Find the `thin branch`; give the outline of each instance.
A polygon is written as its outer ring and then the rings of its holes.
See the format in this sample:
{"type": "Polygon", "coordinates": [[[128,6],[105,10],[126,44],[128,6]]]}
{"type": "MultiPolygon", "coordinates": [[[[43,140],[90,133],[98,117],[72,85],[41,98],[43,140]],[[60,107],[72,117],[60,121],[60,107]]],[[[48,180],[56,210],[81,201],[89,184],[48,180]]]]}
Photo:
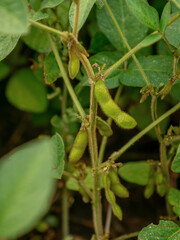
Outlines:
{"type": "Polygon", "coordinates": [[[134,237],[138,236],[139,232],[133,232],[135,233],[126,234],[116,238],[112,239],[113,240],[124,240],[134,237]]]}

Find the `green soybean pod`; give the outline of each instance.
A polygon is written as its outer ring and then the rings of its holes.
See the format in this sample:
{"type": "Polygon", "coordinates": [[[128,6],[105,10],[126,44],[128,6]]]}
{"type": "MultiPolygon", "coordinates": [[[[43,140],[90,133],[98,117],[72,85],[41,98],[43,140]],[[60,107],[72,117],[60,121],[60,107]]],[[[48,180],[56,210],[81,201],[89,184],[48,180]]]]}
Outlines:
{"type": "Polygon", "coordinates": [[[116,199],[114,193],[111,191],[110,186],[110,179],[107,173],[104,173],[104,177],[103,177],[105,192],[106,197],[107,201],[111,204],[112,208],[112,210],[115,216],[120,220],[122,220],[122,211],[118,204],[116,203],[116,199]]]}
{"type": "Polygon", "coordinates": [[[144,196],[147,200],[148,199],[153,195],[155,188],[155,184],[154,180],[150,180],[146,186],[144,192],[144,196]]]}
{"type": "Polygon", "coordinates": [[[75,163],[80,160],[80,159],[83,155],[87,146],[88,142],[88,134],[86,128],[84,128],[82,127],[78,133],[76,137],[71,150],[69,156],[69,162],[71,163],[75,163]]]}
{"type": "Polygon", "coordinates": [[[156,190],[158,194],[162,197],[164,197],[167,191],[167,190],[166,186],[164,182],[162,182],[162,183],[156,186],[156,190]]]}
{"type": "Polygon", "coordinates": [[[89,201],[90,200],[88,195],[80,184],[79,185],[79,191],[82,197],[83,202],[88,203],[89,201]]]}
{"type": "Polygon", "coordinates": [[[114,193],[117,196],[121,198],[127,198],[129,197],[129,193],[127,189],[124,185],[122,185],[117,174],[113,168],[110,168],[109,172],[109,176],[111,184],[111,189],[114,193]]]}
{"type": "Polygon", "coordinates": [[[101,118],[99,117],[97,117],[96,120],[97,127],[99,131],[99,133],[103,136],[109,137],[110,136],[114,133],[113,132],[109,124],[101,118]]]}
{"type": "Polygon", "coordinates": [[[115,121],[118,126],[126,129],[130,129],[134,128],[137,124],[134,118],[133,118],[128,114],[121,110],[111,97],[111,96],[103,80],[100,79],[96,82],[95,87],[95,94],[97,101],[105,114],[109,117],[110,117],[115,121]]]}
{"type": "Polygon", "coordinates": [[[71,79],[74,79],[78,73],[80,68],[80,61],[78,57],[74,52],[73,49],[69,49],[69,58],[68,69],[69,75],[71,79]]]}
{"type": "Polygon", "coordinates": [[[156,185],[159,185],[163,183],[164,181],[163,172],[162,174],[161,168],[158,167],[156,173],[156,185]]]}

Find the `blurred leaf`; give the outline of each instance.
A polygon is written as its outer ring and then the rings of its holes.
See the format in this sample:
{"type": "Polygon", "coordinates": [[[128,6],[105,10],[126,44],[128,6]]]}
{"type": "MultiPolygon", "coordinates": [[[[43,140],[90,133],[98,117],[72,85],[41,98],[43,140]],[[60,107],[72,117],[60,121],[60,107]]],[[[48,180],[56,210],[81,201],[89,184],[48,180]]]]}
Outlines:
{"type": "MultiPolygon", "coordinates": [[[[137,104],[130,107],[129,112],[136,120],[137,122],[137,128],[140,130],[142,130],[150,124],[152,123],[151,108],[151,100],[149,97],[146,101],[140,104],[137,104]]],[[[167,110],[167,104],[163,101],[159,100],[157,104],[157,115],[160,116],[167,110]]],[[[160,125],[162,132],[165,132],[167,128],[169,122],[169,118],[166,118],[165,120],[160,123],[160,125]]],[[[147,133],[147,135],[154,139],[156,139],[156,134],[154,129],[153,129],[147,133]]],[[[140,100],[140,97],[139,98],[140,100]]]]}
{"type": "MultiPolygon", "coordinates": [[[[165,32],[165,35],[168,40],[170,43],[172,45],[177,48],[179,48],[180,44],[180,18],[178,18],[178,19],[168,26],[165,32]]],[[[172,17],[176,14],[172,14],[171,17],[172,17]]]]}
{"type": "Polygon", "coordinates": [[[103,0],[96,0],[96,3],[97,7],[101,9],[104,5],[105,4],[101,1],[103,0]]]}
{"type": "Polygon", "coordinates": [[[31,26],[30,31],[28,34],[23,37],[23,41],[31,48],[41,53],[45,53],[50,51],[51,47],[49,40],[47,37],[47,33],[44,31],[40,29],[33,26],[31,26]]]}
{"type": "Polygon", "coordinates": [[[53,176],[58,179],[60,179],[62,175],[64,168],[64,160],[65,156],[64,145],[63,141],[61,137],[57,132],[51,139],[52,143],[52,147],[54,155],[53,160],[53,172],[54,172],[53,176]]]}
{"type": "Polygon", "coordinates": [[[162,13],[160,21],[160,30],[163,34],[165,30],[168,23],[169,17],[170,19],[170,15],[171,7],[170,2],[168,2],[165,6],[162,13]]]}
{"type": "Polygon", "coordinates": [[[16,1],[12,0],[0,0],[0,32],[4,34],[21,34],[28,31],[27,30],[28,26],[27,11],[26,5],[24,0],[20,0],[16,1]]]}
{"type": "Polygon", "coordinates": [[[35,11],[39,10],[41,4],[41,0],[29,0],[29,3],[33,10],[34,9],[35,11]]]}
{"type": "Polygon", "coordinates": [[[128,6],[139,21],[148,27],[153,29],[154,30],[159,30],[159,16],[157,10],[148,4],[147,1],[143,0],[126,0],[128,6]]]}
{"type": "Polygon", "coordinates": [[[180,144],[179,147],[178,147],[176,155],[173,160],[171,168],[173,172],[180,173],[180,144]]]}
{"type": "MultiPolygon", "coordinates": [[[[139,42],[143,40],[147,33],[147,27],[140,23],[134,16],[130,11],[126,4],[125,0],[107,0],[108,3],[118,23],[130,46],[132,47],[136,46],[139,42]]],[[[117,29],[114,24],[114,23],[109,15],[104,5],[103,9],[97,9],[97,15],[98,25],[100,29],[106,36],[113,45],[119,50],[124,52],[126,48],[121,38],[117,29]]]]}
{"type": "Polygon", "coordinates": [[[138,237],[139,240],[171,240],[178,240],[180,236],[180,227],[176,224],[173,222],[169,221],[165,221],[161,220],[159,224],[160,225],[157,225],[151,224],[144,228],[142,230],[139,234],[138,237]]]}
{"type": "Polygon", "coordinates": [[[100,32],[97,32],[94,36],[93,38],[92,36],[90,47],[89,52],[93,53],[97,53],[105,51],[114,51],[115,49],[111,44],[104,34],[100,32]]]}
{"type": "MultiPolygon", "coordinates": [[[[167,84],[167,83],[172,76],[173,74],[173,57],[171,56],[165,56],[156,55],[152,56],[144,57],[145,56],[138,57],[138,59],[142,67],[145,72],[149,82],[153,84],[153,86],[158,87],[160,83],[162,83],[167,84]]],[[[125,85],[136,87],[141,87],[146,86],[146,84],[140,72],[135,63],[136,62],[131,62],[129,66],[128,65],[128,70],[124,72],[122,72],[121,77],[121,82],[125,85]]]]}
{"type": "Polygon", "coordinates": [[[60,76],[60,71],[58,66],[54,55],[52,51],[48,56],[45,57],[44,68],[44,74],[46,83],[50,84],[56,81],[60,76]]]}
{"type": "Polygon", "coordinates": [[[47,138],[42,140],[34,141],[16,149],[16,151],[6,156],[1,163],[0,168],[0,187],[1,191],[0,198],[0,238],[15,238],[31,230],[48,210],[50,200],[54,191],[54,181],[51,177],[51,171],[52,151],[50,142],[47,138]]]}
{"type": "Polygon", "coordinates": [[[61,119],[58,115],[54,115],[51,119],[51,121],[50,121],[52,126],[54,126],[56,128],[61,128],[62,129],[63,128],[63,124],[61,119]]]}
{"type": "Polygon", "coordinates": [[[137,184],[144,186],[147,185],[148,181],[150,166],[149,168],[149,163],[146,161],[140,161],[136,162],[131,162],[125,163],[118,169],[118,173],[120,176],[120,177],[129,182],[137,184]]]}
{"type": "Polygon", "coordinates": [[[60,24],[62,28],[62,30],[67,30],[69,27],[69,12],[71,1],[65,1],[63,2],[58,7],[57,5],[56,11],[60,24]]]}
{"type": "Polygon", "coordinates": [[[5,64],[7,63],[1,62],[0,63],[0,81],[7,77],[10,72],[10,68],[9,65],[5,64]]]}
{"type": "Polygon", "coordinates": [[[37,12],[31,12],[28,17],[33,20],[36,21],[37,21],[48,18],[48,14],[46,13],[44,13],[39,11],[37,12]]]}
{"type": "Polygon", "coordinates": [[[173,207],[174,212],[179,216],[180,216],[180,191],[178,190],[179,189],[171,188],[168,194],[168,200],[169,202],[173,207]]]}
{"type": "Polygon", "coordinates": [[[170,95],[175,99],[179,101],[180,101],[180,93],[179,95],[180,91],[180,82],[178,82],[174,84],[171,90],[170,95]]]}
{"type": "Polygon", "coordinates": [[[1,34],[0,32],[0,61],[1,61],[5,58],[7,58],[5,57],[11,53],[11,52],[15,47],[19,39],[19,35],[11,35],[1,34]]]}
{"type": "Polygon", "coordinates": [[[48,8],[54,8],[55,7],[64,1],[65,0],[43,0],[41,4],[41,9],[48,8]]]}
{"type": "MultiPolygon", "coordinates": [[[[78,29],[79,31],[85,22],[94,4],[96,0],[81,0],[80,9],[79,20],[78,25],[78,29]]],[[[69,19],[72,29],[74,24],[75,8],[75,3],[73,2],[70,9],[69,14],[69,19]]]]}
{"type": "Polygon", "coordinates": [[[30,112],[39,113],[43,112],[46,110],[48,102],[47,103],[46,92],[46,88],[44,84],[37,80],[33,73],[30,69],[22,69],[14,74],[10,79],[7,85],[6,92],[6,96],[9,102],[13,105],[21,110],[30,112]]]}
{"type": "Polygon", "coordinates": [[[171,0],[176,6],[176,7],[180,9],[180,0],[171,0]]]}

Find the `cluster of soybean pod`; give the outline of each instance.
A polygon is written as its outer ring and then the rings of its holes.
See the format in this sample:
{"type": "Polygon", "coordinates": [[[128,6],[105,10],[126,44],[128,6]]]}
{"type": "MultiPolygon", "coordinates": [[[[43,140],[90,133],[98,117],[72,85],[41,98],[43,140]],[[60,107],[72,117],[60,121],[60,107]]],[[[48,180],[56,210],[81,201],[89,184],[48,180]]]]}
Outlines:
{"type": "MultiPolygon", "coordinates": [[[[105,115],[110,118],[113,119],[118,126],[125,129],[130,129],[134,128],[137,124],[135,120],[128,114],[120,109],[119,107],[112,98],[106,86],[104,81],[103,74],[100,74],[100,67],[99,69],[99,74],[97,74],[93,80],[92,84],[95,84],[94,89],[94,93],[97,101],[105,115]]],[[[103,175],[103,183],[105,191],[105,195],[108,202],[111,204],[114,215],[118,217],[122,221],[122,211],[116,202],[116,198],[115,195],[122,198],[126,198],[129,197],[129,193],[127,189],[122,185],[120,181],[115,167],[110,166],[104,170],[103,175]]],[[[85,121],[82,118],[82,124],[80,129],[75,139],[71,150],[68,159],[70,164],[76,165],[78,161],[82,158],[88,144],[88,133],[87,129],[89,125],[87,123],[87,117],[85,121]]],[[[70,78],[74,79],[78,73],[80,68],[80,59],[79,55],[89,56],[85,49],[83,47],[78,41],[77,39],[62,39],[68,45],[69,53],[69,58],[68,69],[70,78]]],[[[100,134],[107,137],[111,136],[113,132],[109,124],[100,117],[98,115],[96,118],[96,126],[100,134]]]]}

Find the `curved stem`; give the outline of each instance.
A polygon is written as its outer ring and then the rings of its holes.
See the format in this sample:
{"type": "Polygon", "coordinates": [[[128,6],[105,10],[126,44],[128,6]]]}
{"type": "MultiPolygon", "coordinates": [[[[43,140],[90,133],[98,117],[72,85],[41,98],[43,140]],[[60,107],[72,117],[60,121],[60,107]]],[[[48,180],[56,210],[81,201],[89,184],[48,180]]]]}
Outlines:
{"type": "Polygon", "coordinates": [[[133,232],[135,233],[126,234],[116,238],[111,239],[113,240],[124,240],[134,237],[138,236],[139,232],[133,232]]]}
{"type": "Polygon", "coordinates": [[[58,35],[62,37],[66,37],[67,35],[67,33],[59,31],[60,30],[55,29],[41,23],[35,21],[31,19],[29,19],[29,22],[36,27],[40,28],[44,30],[58,35]]]}
{"type": "Polygon", "coordinates": [[[64,67],[61,59],[56,46],[49,33],[48,35],[52,48],[53,51],[58,65],[63,78],[69,93],[79,113],[82,117],[86,115],[79,101],[78,100],[76,95],[73,89],[71,84],[64,67]]]}
{"type": "Polygon", "coordinates": [[[78,37],[78,24],[79,20],[80,6],[80,1],[82,0],[78,0],[76,4],[75,2],[75,14],[74,19],[73,30],[73,34],[77,39],[78,37]]]}
{"type": "MultiPolygon", "coordinates": [[[[115,26],[117,29],[119,33],[119,34],[121,37],[128,50],[131,50],[131,48],[127,41],[127,40],[120,27],[115,17],[106,0],[102,0],[102,1],[104,4],[107,10],[108,11],[111,18],[115,25],[115,26]]],[[[149,85],[150,84],[146,75],[141,65],[138,60],[134,54],[132,54],[132,57],[136,64],[143,78],[147,85],[149,85]]]]}
{"type": "MultiPolygon", "coordinates": [[[[152,96],[151,105],[151,114],[153,122],[157,119],[157,98],[156,96],[152,96]]],[[[155,127],[155,130],[157,138],[160,144],[161,140],[162,142],[161,131],[160,126],[158,123],[155,127]]]]}

